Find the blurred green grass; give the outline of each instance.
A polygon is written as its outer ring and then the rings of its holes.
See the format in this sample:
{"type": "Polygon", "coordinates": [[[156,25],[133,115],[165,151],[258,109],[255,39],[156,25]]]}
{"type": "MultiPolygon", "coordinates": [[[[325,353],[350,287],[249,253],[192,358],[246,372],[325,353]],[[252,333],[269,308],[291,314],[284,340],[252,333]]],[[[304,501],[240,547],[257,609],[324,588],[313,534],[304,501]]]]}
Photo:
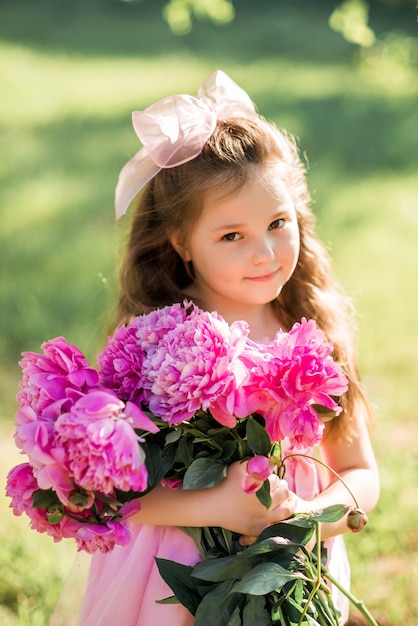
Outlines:
{"type": "MultiPolygon", "coordinates": [[[[372,2],[371,22],[382,42],[390,30],[412,52],[408,58],[382,45],[375,53],[355,49],[326,25],[334,2],[259,2],[238,4],[235,22],[221,28],[199,21],[183,39],[173,35],[160,17],[161,2],[125,3],[114,0],[93,0],[86,2],[3,0],[0,5],[0,270],[0,414],[1,476],[19,459],[11,437],[19,370],[17,363],[21,350],[38,350],[42,341],[63,334],[93,360],[105,337],[105,328],[115,302],[116,267],[125,232],[125,223],[113,224],[113,193],[120,167],[139,147],[130,123],[131,110],[141,108],[168,93],[194,93],[205,75],[220,66],[250,93],[261,113],[297,135],[309,159],[309,180],[321,235],[329,243],[339,277],[352,295],[358,311],[360,363],[376,416],[373,437],[381,469],[383,488],[379,506],[362,536],[347,537],[352,562],[354,591],[364,599],[384,625],[414,626],[418,619],[415,582],[418,571],[417,443],[418,439],[416,388],[418,341],[416,315],[418,296],[415,285],[417,265],[418,183],[416,176],[417,67],[413,64],[415,16],[411,8],[395,9],[372,2]]],[[[36,626],[46,624],[74,555],[73,545],[54,545],[50,539],[28,531],[25,519],[13,518],[1,496],[0,623],[36,626]]]]}

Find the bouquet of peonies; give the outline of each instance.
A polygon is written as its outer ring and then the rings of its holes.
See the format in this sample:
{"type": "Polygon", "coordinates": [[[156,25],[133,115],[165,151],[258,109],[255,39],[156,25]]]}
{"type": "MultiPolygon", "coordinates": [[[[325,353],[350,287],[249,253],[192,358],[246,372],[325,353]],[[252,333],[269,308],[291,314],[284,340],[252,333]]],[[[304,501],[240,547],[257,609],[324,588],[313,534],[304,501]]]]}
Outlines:
{"type": "MultiPolygon", "coordinates": [[[[127,326],[118,328],[98,357],[98,370],[91,367],[81,352],[60,336],[42,345],[43,354],[24,352],[14,440],[28,460],[9,471],[6,489],[15,515],[28,514],[32,529],[50,534],[56,542],[66,537],[74,538],[79,550],[108,552],[117,544],[126,544],[131,537],[125,521],[140,508],[140,497],[162,482],[172,488],[199,489],[217,485],[225,476],[229,465],[236,461],[247,462],[242,488],[248,493],[256,492],[261,502],[269,507],[270,497],[268,477],[273,470],[283,474],[297,456],[307,462],[307,451],[321,440],[325,422],[339,413],[338,397],[347,390],[347,380],[331,356],[332,349],[313,320],[304,319],[288,332],[279,332],[271,344],[260,345],[250,341],[246,322],[227,323],[219,314],[204,312],[186,301],[133,318],[127,326]]],[[[201,550],[203,561],[194,568],[159,560],[160,572],[179,600],[195,615],[195,624],[207,624],[207,606],[223,606],[210,624],[338,624],[338,616],[323,578],[324,552],[308,553],[305,547],[321,521],[334,521],[343,515],[347,508],[340,506],[309,516],[301,516],[266,529],[253,546],[243,550],[232,532],[214,528],[186,529],[201,550]]],[[[353,526],[360,527],[356,511],[353,526]]]]}

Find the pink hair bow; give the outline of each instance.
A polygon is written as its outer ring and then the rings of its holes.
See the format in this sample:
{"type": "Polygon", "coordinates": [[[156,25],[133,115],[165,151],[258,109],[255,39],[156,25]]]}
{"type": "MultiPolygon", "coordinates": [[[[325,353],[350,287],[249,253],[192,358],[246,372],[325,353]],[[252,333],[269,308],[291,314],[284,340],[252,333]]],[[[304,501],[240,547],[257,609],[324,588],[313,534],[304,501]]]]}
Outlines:
{"type": "Polygon", "coordinates": [[[191,160],[200,154],[206,142],[212,134],[219,118],[246,117],[253,117],[256,113],[254,105],[247,93],[241,88],[226,74],[220,70],[216,70],[205,80],[199,89],[197,97],[186,95],[175,95],[166,97],[142,111],[133,111],[132,118],[134,129],[143,146],[126,164],[120,172],[115,197],[116,220],[124,215],[129,205],[137,194],[161,169],[175,167],[191,160]]]}

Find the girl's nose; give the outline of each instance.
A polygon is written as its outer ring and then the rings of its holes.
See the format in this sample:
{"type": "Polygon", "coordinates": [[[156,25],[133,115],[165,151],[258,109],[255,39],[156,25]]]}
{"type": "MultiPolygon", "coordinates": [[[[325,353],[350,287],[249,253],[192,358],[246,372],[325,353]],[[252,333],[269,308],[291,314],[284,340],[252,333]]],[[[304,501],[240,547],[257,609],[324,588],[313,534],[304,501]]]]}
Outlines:
{"type": "Polygon", "coordinates": [[[255,263],[258,264],[274,259],[275,255],[275,247],[273,238],[266,236],[259,239],[255,244],[253,252],[253,258],[255,263]]]}

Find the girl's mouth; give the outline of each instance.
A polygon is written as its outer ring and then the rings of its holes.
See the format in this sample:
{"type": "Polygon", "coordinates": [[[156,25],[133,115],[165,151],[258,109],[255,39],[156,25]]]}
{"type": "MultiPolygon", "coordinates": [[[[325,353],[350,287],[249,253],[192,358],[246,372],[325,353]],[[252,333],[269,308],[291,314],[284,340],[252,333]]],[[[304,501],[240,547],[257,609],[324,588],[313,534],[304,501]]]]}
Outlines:
{"type": "Polygon", "coordinates": [[[267,282],[273,279],[277,274],[278,270],[276,270],[276,271],[261,275],[257,276],[253,276],[247,277],[247,279],[252,281],[259,282],[267,282]]]}

